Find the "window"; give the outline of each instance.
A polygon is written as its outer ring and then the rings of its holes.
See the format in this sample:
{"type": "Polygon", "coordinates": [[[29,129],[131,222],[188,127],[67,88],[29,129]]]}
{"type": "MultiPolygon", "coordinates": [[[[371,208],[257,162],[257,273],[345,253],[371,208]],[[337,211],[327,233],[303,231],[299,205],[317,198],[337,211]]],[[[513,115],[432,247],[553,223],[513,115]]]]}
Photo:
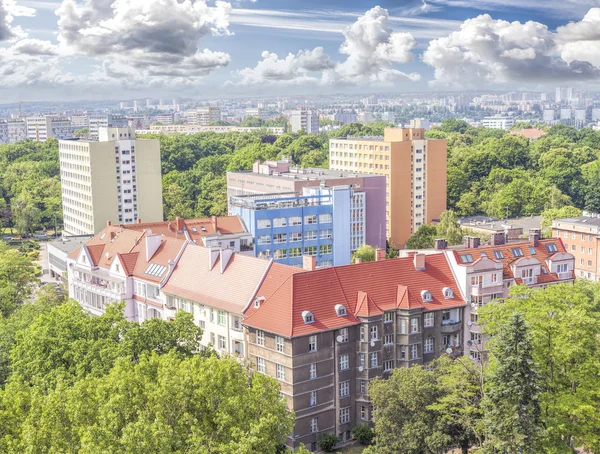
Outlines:
{"type": "Polygon", "coordinates": [[[329,213],[325,213],[327,214],[320,214],[319,217],[319,222],[320,224],[331,223],[332,221],[332,215],[329,213]]]}
{"type": "Polygon", "coordinates": [[[340,398],[342,398],[346,397],[350,395],[350,382],[348,381],[342,381],[344,382],[340,382],[339,386],[340,390],[340,398]]]}
{"type": "Polygon", "coordinates": [[[309,230],[311,231],[307,231],[304,233],[304,237],[305,241],[317,240],[317,231],[315,230],[309,230]]]}
{"type": "Polygon", "coordinates": [[[406,334],[406,321],[405,319],[401,319],[399,323],[400,323],[400,334],[406,334]]]}
{"type": "Polygon", "coordinates": [[[277,352],[284,352],[284,338],[280,336],[276,336],[276,348],[277,352]]]}
{"type": "Polygon", "coordinates": [[[215,336],[215,334],[211,332],[210,335],[211,342],[210,340],[210,342],[213,346],[216,345],[215,336]]]}
{"type": "Polygon", "coordinates": [[[360,416],[361,420],[368,420],[367,406],[361,406],[360,409],[360,416]]]}
{"type": "Polygon", "coordinates": [[[548,252],[557,252],[557,248],[555,244],[553,243],[549,243],[551,244],[546,244],[546,248],[548,252]]]}
{"type": "Polygon", "coordinates": [[[211,308],[210,311],[210,322],[213,323],[214,323],[215,318],[215,314],[214,309],[211,308]]]}
{"type": "Polygon", "coordinates": [[[304,248],[305,254],[305,255],[312,256],[316,256],[317,254],[317,247],[315,246],[308,246],[304,248]]]}
{"type": "Polygon", "coordinates": [[[434,325],[434,314],[433,312],[429,312],[424,314],[424,327],[433,327],[434,325]]]}
{"type": "Polygon", "coordinates": [[[522,252],[521,248],[512,248],[511,250],[514,257],[521,257],[523,256],[523,252],[522,252]]]}
{"type": "Polygon", "coordinates": [[[258,330],[256,333],[256,341],[257,345],[264,346],[264,331],[258,330]]]}
{"type": "Polygon", "coordinates": [[[502,251],[494,251],[494,257],[497,259],[503,259],[504,257],[502,251]]]}
{"type": "Polygon", "coordinates": [[[269,219],[258,219],[257,224],[257,228],[261,229],[264,228],[270,228],[271,226],[271,220],[269,219]]]}
{"type": "Polygon", "coordinates": [[[560,273],[566,273],[568,271],[568,267],[567,264],[559,264],[557,267],[557,272],[560,273]]]}
{"type": "Polygon", "coordinates": [[[471,333],[471,340],[472,344],[479,345],[482,343],[483,335],[479,333],[471,333]]]}
{"type": "MultiPolygon", "coordinates": [[[[317,433],[318,431],[318,417],[315,417],[311,419],[310,430],[311,428],[311,433],[317,433]]],[[[316,449],[316,446],[315,447],[316,449]]]]}
{"type": "Polygon", "coordinates": [[[302,314],[303,319],[305,324],[315,323],[314,322],[314,316],[312,313],[312,312],[307,311],[303,311],[302,314]]]}
{"type": "Polygon", "coordinates": [[[265,362],[264,358],[258,357],[257,358],[257,371],[264,374],[266,370],[265,366],[265,362]]]}
{"type": "Polygon", "coordinates": [[[339,416],[340,424],[345,424],[350,422],[350,407],[346,407],[339,410],[339,416]]]}
{"type": "Polygon", "coordinates": [[[360,393],[362,394],[366,394],[367,390],[367,380],[361,380],[360,383],[360,393]]]}
{"type": "Polygon", "coordinates": [[[590,254],[591,256],[592,252],[592,248],[588,248],[588,254],[590,254]]]}
{"type": "Polygon", "coordinates": [[[393,322],[394,313],[392,312],[385,312],[384,315],[384,322],[386,323],[393,322]]]}
{"type": "Polygon", "coordinates": [[[410,321],[410,333],[417,333],[419,330],[419,320],[416,318],[412,318],[410,321]]]}
{"type": "Polygon", "coordinates": [[[279,250],[275,250],[274,253],[273,258],[276,259],[282,259],[287,257],[287,249],[277,249],[279,250]]]}
{"type": "Polygon", "coordinates": [[[432,338],[426,338],[424,342],[424,353],[433,353],[434,349],[434,339],[432,338]]]}
{"type": "Polygon", "coordinates": [[[414,344],[410,346],[411,358],[411,360],[418,359],[418,344],[414,344]]]}
{"type": "Polygon", "coordinates": [[[451,288],[445,287],[443,290],[444,298],[447,299],[452,299],[453,297],[453,292],[451,288]]]}
{"type": "Polygon", "coordinates": [[[317,223],[317,215],[308,215],[304,217],[304,223],[308,225],[315,224],[317,223]]]}
{"type": "Polygon", "coordinates": [[[285,216],[280,218],[274,218],[273,221],[273,227],[277,228],[278,227],[284,227],[287,225],[285,216]]]}
{"type": "Polygon", "coordinates": [[[464,263],[471,263],[473,262],[473,258],[471,254],[462,254],[461,256],[460,254],[461,262],[464,263]]]}
{"type": "Polygon", "coordinates": [[[332,245],[321,245],[320,248],[319,253],[322,255],[327,254],[331,254],[332,252],[332,245]]]}
{"type": "Polygon", "coordinates": [[[532,246],[530,246],[528,247],[531,255],[536,255],[536,252],[534,247],[532,246]]]}
{"type": "Polygon", "coordinates": [[[297,242],[302,241],[302,233],[300,232],[293,232],[289,234],[289,241],[292,242],[297,242]]]}
{"type": "Polygon", "coordinates": [[[343,328],[339,330],[339,337],[341,338],[341,342],[343,343],[348,342],[348,328],[343,328]]]}
{"type": "Polygon", "coordinates": [[[376,326],[371,326],[370,329],[370,339],[373,341],[378,339],[378,327],[376,326]]]}
{"type": "Polygon", "coordinates": [[[302,255],[301,252],[301,248],[293,248],[288,250],[288,256],[291,258],[295,257],[299,257],[302,255]]]}
{"type": "Polygon", "coordinates": [[[370,366],[371,368],[375,368],[378,367],[378,353],[376,352],[372,352],[370,358],[370,366]]]}
{"type": "Polygon", "coordinates": [[[349,355],[347,354],[345,354],[340,356],[340,360],[339,367],[340,365],[340,370],[345,370],[349,369],[349,355]]]}
{"type": "Polygon", "coordinates": [[[218,324],[222,326],[225,326],[226,324],[226,316],[224,311],[220,310],[218,312],[218,324]]]}
{"type": "Polygon", "coordinates": [[[345,306],[344,306],[341,304],[337,304],[335,307],[336,314],[339,316],[346,316],[347,314],[345,306]]]}
{"type": "Polygon", "coordinates": [[[218,348],[221,350],[225,350],[227,349],[227,345],[226,338],[223,336],[219,335],[218,338],[218,348]]]}
{"type": "Polygon", "coordinates": [[[300,216],[297,216],[293,217],[289,217],[288,221],[290,226],[298,226],[302,225],[302,219],[300,216]]]}
{"type": "Polygon", "coordinates": [[[271,244],[271,236],[269,235],[259,235],[258,238],[258,244],[260,245],[271,244]]]}
{"type": "Polygon", "coordinates": [[[393,344],[394,342],[394,338],[393,334],[386,334],[384,337],[384,344],[386,345],[393,344]]]}
{"type": "Polygon", "coordinates": [[[323,229],[325,230],[320,230],[320,231],[319,235],[321,239],[331,239],[332,237],[332,230],[330,229],[323,229]]]}
{"type": "Polygon", "coordinates": [[[273,234],[273,242],[274,244],[278,244],[285,243],[287,240],[287,234],[283,233],[273,234]]]}
{"type": "Polygon", "coordinates": [[[308,351],[311,352],[317,351],[317,336],[315,335],[311,335],[310,337],[309,335],[309,340],[308,351]]]}
{"type": "Polygon", "coordinates": [[[388,361],[384,361],[383,366],[384,371],[389,371],[393,369],[393,360],[386,360],[388,361]]]}
{"type": "Polygon", "coordinates": [[[277,379],[283,381],[285,380],[285,368],[283,365],[277,364],[276,367],[276,371],[277,379]]]}
{"type": "Polygon", "coordinates": [[[312,363],[310,364],[310,368],[309,375],[310,379],[316,379],[317,377],[317,367],[316,363],[312,363]]]}
{"type": "Polygon", "coordinates": [[[432,301],[432,293],[427,290],[422,290],[421,293],[421,295],[423,302],[428,302],[432,301]]]}
{"type": "Polygon", "coordinates": [[[365,336],[365,331],[366,327],[362,325],[361,325],[359,330],[360,342],[364,342],[366,341],[365,336]]]}

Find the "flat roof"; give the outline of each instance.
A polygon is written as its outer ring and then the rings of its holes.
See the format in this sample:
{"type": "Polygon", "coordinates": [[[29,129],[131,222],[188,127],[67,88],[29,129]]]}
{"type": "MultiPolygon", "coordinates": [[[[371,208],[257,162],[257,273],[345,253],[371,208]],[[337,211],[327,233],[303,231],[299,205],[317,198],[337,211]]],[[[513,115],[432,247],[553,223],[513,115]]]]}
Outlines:
{"type": "Polygon", "coordinates": [[[57,239],[50,242],[48,244],[59,250],[68,254],[79,248],[89,240],[95,236],[93,235],[80,235],[78,236],[71,236],[57,239]]]}
{"type": "Polygon", "coordinates": [[[264,174],[251,171],[253,170],[227,172],[228,174],[253,175],[260,177],[267,177],[277,179],[295,180],[316,181],[324,179],[343,178],[368,178],[372,177],[385,178],[385,176],[339,170],[316,168],[294,168],[290,167],[290,172],[275,172],[272,174],[264,174]]]}
{"type": "Polygon", "coordinates": [[[580,216],[579,217],[559,219],[553,220],[553,226],[555,222],[556,223],[573,224],[584,226],[595,226],[600,227],[600,217],[580,216]]]}
{"type": "Polygon", "coordinates": [[[525,234],[529,228],[541,228],[542,216],[535,216],[515,218],[504,220],[482,216],[471,216],[458,219],[460,226],[466,228],[470,228],[483,229],[493,231],[502,231],[506,229],[522,228],[525,234]]]}

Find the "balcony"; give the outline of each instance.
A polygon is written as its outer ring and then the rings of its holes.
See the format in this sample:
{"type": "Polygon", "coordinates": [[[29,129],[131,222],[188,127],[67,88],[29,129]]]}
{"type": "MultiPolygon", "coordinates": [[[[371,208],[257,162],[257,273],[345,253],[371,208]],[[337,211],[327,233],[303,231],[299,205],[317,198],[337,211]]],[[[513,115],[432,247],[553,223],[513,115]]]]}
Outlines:
{"type": "Polygon", "coordinates": [[[462,329],[462,323],[459,319],[458,321],[449,319],[451,320],[444,320],[442,321],[441,332],[445,334],[449,333],[453,333],[462,329]]]}
{"type": "Polygon", "coordinates": [[[568,272],[558,273],[557,273],[559,281],[560,280],[569,280],[574,279],[573,272],[574,271],[566,271],[568,272]]]}
{"type": "Polygon", "coordinates": [[[537,275],[533,275],[535,276],[522,277],[522,280],[524,284],[528,285],[532,285],[537,284],[537,275]]]}
{"type": "Polygon", "coordinates": [[[493,282],[495,283],[489,282],[491,283],[481,283],[474,285],[472,285],[471,290],[471,294],[475,296],[480,296],[501,293],[503,292],[503,282],[493,282]]]}

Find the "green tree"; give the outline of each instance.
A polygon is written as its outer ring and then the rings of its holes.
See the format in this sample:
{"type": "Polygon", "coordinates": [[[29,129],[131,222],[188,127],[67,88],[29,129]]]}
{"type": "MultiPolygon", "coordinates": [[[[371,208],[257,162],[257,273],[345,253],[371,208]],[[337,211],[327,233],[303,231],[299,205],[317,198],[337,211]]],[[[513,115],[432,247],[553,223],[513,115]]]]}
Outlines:
{"type": "Polygon", "coordinates": [[[5,317],[9,315],[29,299],[37,282],[35,267],[27,258],[20,254],[17,250],[9,248],[6,243],[0,241],[0,314],[5,317]]]}
{"type": "Polygon", "coordinates": [[[434,247],[434,241],[438,236],[438,230],[436,226],[424,224],[420,226],[414,234],[407,240],[406,245],[407,249],[423,249],[430,248],[434,247]]]}
{"type": "Polygon", "coordinates": [[[32,233],[35,227],[37,226],[41,219],[41,213],[39,208],[35,204],[30,195],[26,193],[21,193],[13,202],[11,206],[14,219],[14,224],[19,234],[22,236],[32,233]]]}
{"type": "Polygon", "coordinates": [[[447,210],[440,215],[440,221],[437,227],[437,234],[439,238],[446,239],[449,245],[462,244],[462,231],[458,222],[458,217],[455,212],[451,210],[447,210]]]}
{"type": "Polygon", "coordinates": [[[564,206],[566,207],[548,209],[542,212],[542,219],[541,226],[543,230],[545,236],[551,236],[551,232],[552,222],[556,219],[561,219],[581,216],[582,212],[581,210],[575,207],[571,206],[564,206]]]}
{"type": "Polygon", "coordinates": [[[353,264],[358,257],[364,262],[371,262],[376,260],[376,249],[369,245],[364,244],[358,248],[352,255],[352,262],[353,264]]]}
{"type": "Polygon", "coordinates": [[[483,451],[491,453],[540,453],[540,441],[543,435],[540,416],[541,381],[533,357],[533,349],[528,328],[522,315],[515,312],[504,325],[500,326],[492,344],[491,357],[487,380],[487,390],[483,401],[484,419],[486,430],[486,438],[483,451]]]}

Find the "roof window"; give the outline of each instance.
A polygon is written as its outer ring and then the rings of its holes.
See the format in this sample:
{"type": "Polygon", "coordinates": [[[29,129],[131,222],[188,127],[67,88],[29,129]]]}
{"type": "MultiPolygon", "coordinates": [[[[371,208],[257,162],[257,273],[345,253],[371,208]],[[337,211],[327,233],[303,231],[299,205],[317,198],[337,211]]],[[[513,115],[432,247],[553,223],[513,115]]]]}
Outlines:
{"type": "Polygon", "coordinates": [[[463,264],[467,263],[471,263],[473,262],[473,258],[471,254],[462,254],[461,256],[460,254],[461,261],[463,264]]]}
{"type": "Polygon", "coordinates": [[[421,293],[421,295],[423,302],[428,302],[432,301],[432,293],[427,290],[422,290],[421,293]]]}
{"type": "Polygon", "coordinates": [[[529,246],[529,250],[531,254],[532,255],[536,255],[536,252],[534,247],[533,246],[529,246]]]}
{"type": "Polygon", "coordinates": [[[523,252],[522,252],[521,248],[512,248],[511,250],[514,257],[521,257],[523,256],[523,252]]]}
{"type": "Polygon", "coordinates": [[[553,243],[549,243],[551,244],[546,244],[546,248],[548,252],[557,252],[557,248],[555,244],[553,243]]]}
{"type": "Polygon", "coordinates": [[[454,297],[452,289],[448,287],[444,287],[443,290],[444,298],[447,299],[451,299],[454,297]]]}
{"type": "Polygon", "coordinates": [[[314,317],[313,313],[309,311],[303,311],[302,313],[302,317],[304,321],[305,324],[309,324],[314,323],[315,320],[314,317]]]}
{"type": "Polygon", "coordinates": [[[494,257],[497,259],[503,259],[504,257],[502,251],[501,251],[497,250],[499,251],[494,251],[494,257]]]}
{"type": "Polygon", "coordinates": [[[336,305],[335,306],[335,310],[337,314],[339,317],[346,316],[347,314],[346,308],[342,304],[338,304],[336,305]]]}

